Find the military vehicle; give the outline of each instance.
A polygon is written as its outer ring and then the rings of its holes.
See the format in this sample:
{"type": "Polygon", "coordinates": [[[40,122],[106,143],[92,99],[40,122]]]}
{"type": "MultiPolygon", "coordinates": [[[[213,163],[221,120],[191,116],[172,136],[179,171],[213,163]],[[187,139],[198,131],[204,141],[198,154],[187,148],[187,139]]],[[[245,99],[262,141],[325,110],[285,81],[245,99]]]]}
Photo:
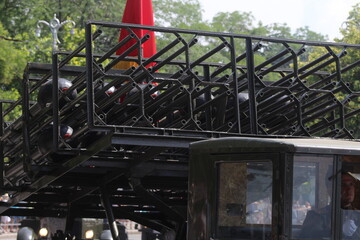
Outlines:
{"type": "Polygon", "coordinates": [[[0,187],[3,194],[8,194],[9,198],[0,203],[1,215],[54,218],[66,221],[62,230],[68,237],[85,238],[77,229],[77,220],[86,218],[107,219],[113,239],[119,239],[115,219],[128,219],[161,233],[158,238],[185,239],[301,239],[302,224],[310,209],[322,208],[331,203],[330,232],[326,239],[341,239],[342,211],[340,207],[341,173],[344,169],[355,177],[358,172],[359,138],[359,81],[357,77],[360,61],[353,57],[360,53],[360,45],[297,40],[157,27],[97,21],[88,21],[84,43],[71,52],[54,51],[51,64],[30,62],[25,69],[22,84],[22,96],[16,101],[1,100],[0,137],[1,142],[0,187]],[[152,36],[156,36],[158,51],[152,56],[143,58],[142,47],[152,36]],[[106,37],[121,29],[129,34],[119,42],[112,41],[106,37]],[[325,180],[331,178],[331,191],[326,190],[325,180]],[[21,116],[12,118],[17,109],[21,109],[21,116]],[[122,46],[127,46],[124,52],[115,54],[122,46]],[[119,68],[118,63],[128,63],[126,68],[119,68]]]}

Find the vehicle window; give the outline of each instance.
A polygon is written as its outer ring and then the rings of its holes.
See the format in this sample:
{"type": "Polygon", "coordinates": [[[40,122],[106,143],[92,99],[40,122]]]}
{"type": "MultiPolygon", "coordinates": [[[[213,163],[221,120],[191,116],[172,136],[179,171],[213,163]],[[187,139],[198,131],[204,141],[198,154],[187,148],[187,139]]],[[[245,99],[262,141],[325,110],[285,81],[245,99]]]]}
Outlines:
{"type": "Polygon", "coordinates": [[[308,210],[309,210],[316,205],[316,174],[318,167],[317,163],[307,162],[295,162],[294,167],[293,192],[292,222],[293,225],[302,225],[308,210]]]}
{"type": "Polygon", "coordinates": [[[217,237],[235,238],[240,235],[243,239],[266,239],[271,235],[272,203],[272,163],[268,161],[255,162],[230,162],[218,164],[218,197],[217,230],[217,237]]]}
{"type": "Polygon", "coordinates": [[[326,225],[331,226],[331,206],[330,208],[333,185],[331,178],[333,171],[333,156],[301,155],[294,156],[293,179],[293,188],[292,219],[292,235],[294,239],[303,238],[323,238],[330,237],[330,227],[318,230],[313,228],[319,228],[316,223],[323,219],[326,221],[326,225]]]}
{"type": "Polygon", "coordinates": [[[341,192],[340,190],[341,201],[340,205],[341,209],[341,214],[342,220],[341,224],[342,228],[342,239],[360,239],[360,213],[359,209],[360,205],[360,158],[359,156],[344,156],[342,159],[341,184],[341,192]]]}

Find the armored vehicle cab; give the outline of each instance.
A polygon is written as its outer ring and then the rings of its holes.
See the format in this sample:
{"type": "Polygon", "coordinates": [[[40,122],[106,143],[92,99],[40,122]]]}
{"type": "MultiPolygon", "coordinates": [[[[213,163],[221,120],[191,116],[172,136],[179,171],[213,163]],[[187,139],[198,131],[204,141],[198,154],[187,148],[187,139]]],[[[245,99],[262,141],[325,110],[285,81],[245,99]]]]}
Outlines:
{"type": "MultiPolygon", "coordinates": [[[[360,142],[339,140],[294,138],[290,139],[229,137],[221,139],[207,140],[191,144],[190,151],[188,226],[188,239],[257,239],[261,240],[272,239],[360,239],[354,236],[346,237],[343,232],[343,223],[346,213],[351,212],[355,216],[354,223],[356,227],[360,225],[358,214],[356,210],[346,210],[341,208],[341,191],[345,191],[341,185],[342,173],[350,174],[354,179],[355,191],[359,184],[355,179],[360,172],[360,142]],[[302,229],[308,213],[326,211],[326,220],[327,226],[321,234],[302,229]]],[[[358,208],[360,192],[353,202],[354,208],[358,208]]],[[[355,229],[354,234],[359,230],[355,229]]]]}

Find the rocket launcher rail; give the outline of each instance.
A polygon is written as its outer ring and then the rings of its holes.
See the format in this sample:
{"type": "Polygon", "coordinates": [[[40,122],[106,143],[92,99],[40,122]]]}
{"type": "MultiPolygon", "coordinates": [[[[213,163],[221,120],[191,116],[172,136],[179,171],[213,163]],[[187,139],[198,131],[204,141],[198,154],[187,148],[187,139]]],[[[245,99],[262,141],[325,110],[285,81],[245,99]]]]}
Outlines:
{"type": "MultiPolygon", "coordinates": [[[[354,72],[359,71],[360,60],[351,57],[360,50],[360,45],[271,38],[228,33],[221,33],[92,21],[86,24],[85,42],[72,52],[54,52],[52,64],[29,64],[25,70],[21,98],[13,103],[4,101],[0,103],[1,109],[0,156],[6,160],[3,166],[4,174],[0,188],[9,192],[13,197],[5,207],[0,204],[0,212],[5,214],[10,205],[32,206],[31,199],[50,199],[47,192],[59,197],[54,190],[59,189],[69,196],[68,202],[53,203],[60,210],[70,202],[79,208],[78,215],[85,213],[100,217],[105,213],[91,206],[101,204],[97,199],[100,186],[114,186],[108,191],[112,199],[120,195],[129,196],[120,200],[128,216],[133,216],[135,210],[147,220],[152,219],[156,225],[165,225],[170,227],[174,225],[161,217],[161,213],[180,206],[186,208],[188,149],[189,143],[203,139],[233,136],[264,137],[272,136],[352,138],[359,138],[360,90],[354,72]],[[134,28],[156,33],[158,52],[145,59],[141,50],[150,39],[150,33],[142,37],[136,35],[134,28]],[[103,45],[98,35],[118,30],[124,27],[130,34],[121,41],[103,45]],[[49,79],[53,79],[49,94],[51,100],[42,106],[37,94],[49,79]],[[135,178],[140,180],[142,197],[137,196],[129,184],[135,178]],[[64,78],[72,84],[60,90],[55,84],[64,78]],[[154,193],[154,198],[161,196],[168,199],[149,202],[146,191],[154,193]],[[21,107],[22,115],[14,120],[10,118],[17,106],[21,107]],[[131,41],[129,48],[119,55],[114,55],[118,49],[131,41]],[[85,66],[73,66],[68,63],[78,57],[85,66]],[[132,66],[121,69],[113,69],[123,62],[132,62],[132,66]],[[44,133],[50,136],[49,144],[41,145],[44,133]],[[171,208],[162,206],[163,201],[170,204],[171,208]],[[137,52],[137,56],[127,56],[132,52],[137,52]],[[71,134],[65,130],[72,128],[71,134]],[[93,199],[87,203],[84,199],[93,199]],[[74,183],[81,186],[72,187],[74,183]]],[[[29,215],[45,214],[41,208],[29,209],[29,215]]]]}

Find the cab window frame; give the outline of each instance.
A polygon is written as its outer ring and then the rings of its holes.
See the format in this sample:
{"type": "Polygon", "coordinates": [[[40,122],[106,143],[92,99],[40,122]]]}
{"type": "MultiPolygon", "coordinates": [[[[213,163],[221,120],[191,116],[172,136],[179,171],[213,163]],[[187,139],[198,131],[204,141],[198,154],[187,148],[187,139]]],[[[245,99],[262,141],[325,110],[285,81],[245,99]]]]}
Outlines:
{"type": "MultiPolygon", "coordinates": [[[[330,154],[322,153],[310,153],[308,152],[304,153],[298,152],[294,154],[294,164],[296,160],[296,156],[307,157],[311,156],[320,157],[326,157],[332,161],[332,167],[331,176],[335,178],[332,184],[332,189],[330,198],[331,204],[331,229],[330,236],[329,240],[342,239],[342,229],[341,198],[341,174],[340,174],[343,168],[343,161],[344,163],[343,157],[348,154],[344,154],[328,153],[330,154]]],[[[292,229],[293,225],[292,223],[290,231],[291,235],[290,239],[295,240],[300,240],[307,239],[309,238],[304,238],[293,236],[293,232],[292,229]]],[[[316,199],[316,207],[313,209],[317,209],[317,207],[321,207],[319,205],[319,190],[316,190],[317,194],[316,199]]],[[[319,159],[317,162],[321,162],[323,160],[319,159]]],[[[319,178],[319,173],[316,177],[319,178]]],[[[292,193],[290,197],[293,197],[292,193]]],[[[294,168],[291,170],[294,171],[294,168]]],[[[314,162],[316,161],[312,161],[310,162],[314,162]]],[[[319,179],[316,180],[319,181],[319,179]]]]}
{"type": "Polygon", "coordinates": [[[213,197],[214,201],[213,206],[215,206],[215,210],[212,215],[211,228],[212,230],[211,235],[216,239],[237,239],[237,237],[233,236],[229,238],[225,238],[219,235],[218,231],[219,203],[219,192],[220,188],[219,186],[220,180],[219,167],[221,163],[236,163],[263,162],[267,162],[271,163],[272,167],[272,180],[273,178],[272,187],[272,196],[271,201],[272,205],[271,212],[272,210],[271,218],[271,222],[269,226],[272,235],[277,229],[272,226],[276,226],[277,223],[274,224],[274,219],[277,220],[279,219],[273,216],[277,215],[279,204],[273,204],[275,196],[274,195],[278,191],[273,189],[280,187],[279,184],[273,181],[277,178],[274,176],[279,176],[278,170],[280,169],[275,167],[280,165],[279,162],[282,157],[279,156],[284,156],[284,153],[264,152],[256,153],[244,153],[218,154],[213,155],[214,159],[214,166],[216,175],[215,178],[215,183],[216,189],[213,197]]]}

